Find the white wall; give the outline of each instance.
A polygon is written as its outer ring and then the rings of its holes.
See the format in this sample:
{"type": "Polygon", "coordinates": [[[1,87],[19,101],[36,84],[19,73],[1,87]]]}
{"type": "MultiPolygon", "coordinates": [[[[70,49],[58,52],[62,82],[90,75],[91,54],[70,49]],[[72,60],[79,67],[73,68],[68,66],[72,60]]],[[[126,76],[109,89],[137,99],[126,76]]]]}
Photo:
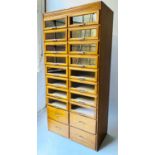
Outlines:
{"type": "MultiPolygon", "coordinates": [[[[112,50],[111,67],[111,72],[110,89],[110,103],[113,104],[117,105],[118,103],[118,38],[117,40],[118,36],[118,1],[116,0],[101,0],[108,6],[112,9],[114,13],[113,30],[113,37],[112,50]]],[[[76,6],[98,1],[100,0],[47,0],[47,12],[63,9],[64,9],[76,6]]]]}

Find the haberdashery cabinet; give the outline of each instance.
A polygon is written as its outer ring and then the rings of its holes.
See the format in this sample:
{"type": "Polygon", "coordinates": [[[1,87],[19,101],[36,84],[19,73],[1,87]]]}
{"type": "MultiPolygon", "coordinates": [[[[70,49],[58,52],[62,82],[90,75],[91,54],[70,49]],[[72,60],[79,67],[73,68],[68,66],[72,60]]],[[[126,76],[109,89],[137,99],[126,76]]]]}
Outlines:
{"type": "Polygon", "coordinates": [[[112,41],[112,33],[113,13],[110,8],[106,6],[103,2],[97,2],[63,10],[45,13],[43,16],[43,25],[44,29],[43,33],[44,41],[44,54],[45,70],[46,92],[47,118],[48,126],[48,130],[70,139],[76,142],[95,150],[98,150],[107,133],[108,119],[109,92],[110,78],[111,47],[112,41]]]}

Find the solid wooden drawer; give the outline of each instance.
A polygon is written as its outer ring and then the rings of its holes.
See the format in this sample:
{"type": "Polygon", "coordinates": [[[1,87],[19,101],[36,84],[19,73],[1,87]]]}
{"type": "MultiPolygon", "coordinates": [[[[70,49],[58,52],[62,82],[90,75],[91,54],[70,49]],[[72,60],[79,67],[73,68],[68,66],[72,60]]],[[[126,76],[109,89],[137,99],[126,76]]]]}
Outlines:
{"type": "Polygon", "coordinates": [[[95,134],[96,132],[96,120],[82,116],[77,114],[71,113],[70,114],[70,125],[77,128],[81,129],[90,133],[95,134]]]}
{"type": "Polygon", "coordinates": [[[75,128],[71,127],[70,128],[70,139],[84,145],[93,149],[96,149],[96,135],[91,134],[75,128]]]}
{"type": "Polygon", "coordinates": [[[69,136],[69,127],[66,125],[62,124],[50,119],[48,119],[48,128],[49,130],[61,135],[68,138],[69,136]]]}
{"type": "Polygon", "coordinates": [[[55,108],[50,106],[48,106],[47,109],[48,114],[48,118],[52,119],[59,122],[66,124],[68,124],[68,112],[64,110],[55,108]]]}

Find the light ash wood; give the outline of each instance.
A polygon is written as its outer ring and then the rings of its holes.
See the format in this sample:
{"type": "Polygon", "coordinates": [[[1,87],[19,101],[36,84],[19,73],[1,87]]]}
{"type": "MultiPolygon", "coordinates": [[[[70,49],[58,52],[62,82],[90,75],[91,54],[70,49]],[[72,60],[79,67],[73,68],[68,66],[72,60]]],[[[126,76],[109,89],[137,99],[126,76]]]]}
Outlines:
{"type": "Polygon", "coordinates": [[[46,13],[42,16],[44,16],[43,26],[44,30],[43,36],[44,40],[45,72],[46,88],[47,120],[48,118],[48,129],[58,134],[71,139],[72,140],[83,145],[95,150],[99,150],[102,142],[107,134],[108,120],[109,93],[110,77],[111,48],[112,38],[112,32],[113,12],[102,2],[97,2],[88,4],[63,10],[46,13]],[[86,14],[96,13],[96,18],[95,22],[82,23],[76,24],[71,24],[70,19],[75,16],[88,15],[86,14]],[[92,37],[78,38],[71,38],[70,33],[75,30],[86,30],[89,29],[96,29],[96,36],[92,37]],[[93,58],[96,65],[79,65],[71,63],[71,58],[93,58]],[[94,103],[95,104],[91,105],[87,103],[78,102],[75,98],[71,98],[71,94],[82,95],[86,97],[90,97],[94,99],[94,103]],[[94,90],[91,92],[87,91],[83,91],[75,87],[71,87],[71,82],[76,82],[80,84],[90,84],[94,86],[94,90]],[[65,32],[65,38],[61,39],[45,40],[45,33],[53,33],[56,32],[65,32]],[[45,21],[58,20],[60,19],[65,19],[65,24],[60,27],[45,27],[45,21]],[[90,45],[95,44],[96,50],[93,46],[93,51],[88,51],[92,49],[83,51],[79,51],[74,48],[75,51],[70,50],[72,45],[86,45],[86,44],[90,45]],[[67,63],[61,64],[48,63],[46,60],[46,56],[57,57],[64,57],[67,63]],[[87,77],[83,77],[81,78],[76,75],[72,76],[71,71],[79,72],[77,71],[91,72],[95,75],[93,78],[87,77]],[[55,107],[48,103],[49,99],[60,101],[66,104],[66,109],[62,109],[55,107]],[[47,68],[64,69],[67,73],[63,75],[59,75],[47,73],[47,68]],[[58,97],[48,93],[48,88],[55,90],[66,92],[66,98],[58,97]],[[49,51],[45,49],[49,45],[57,46],[60,45],[65,45],[65,51],[49,51]],[[48,78],[51,78],[65,81],[65,86],[56,86],[52,84],[48,83],[48,78]],[[88,109],[95,115],[90,116],[75,110],[75,106],[88,109]]]}

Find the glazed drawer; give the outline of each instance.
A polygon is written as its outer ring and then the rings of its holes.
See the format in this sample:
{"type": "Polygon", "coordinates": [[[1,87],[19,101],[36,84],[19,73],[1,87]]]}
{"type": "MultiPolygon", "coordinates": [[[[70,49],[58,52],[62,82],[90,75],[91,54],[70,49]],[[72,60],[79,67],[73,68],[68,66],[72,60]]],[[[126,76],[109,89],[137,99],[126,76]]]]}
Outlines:
{"type": "Polygon", "coordinates": [[[60,29],[56,30],[50,30],[44,31],[44,41],[54,41],[52,42],[59,41],[66,41],[67,39],[67,29],[60,29]]]}
{"type": "Polygon", "coordinates": [[[84,54],[88,55],[87,54],[91,55],[94,54],[98,54],[98,41],[96,40],[92,40],[94,41],[69,41],[68,44],[68,48],[69,54],[75,54],[86,55],[84,54]]]}
{"type": "Polygon", "coordinates": [[[98,56],[93,56],[79,55],[71,55],[73,56],[69,56],[69,66],[73,67],[88,68],[97,68],[98,66],[98,56]]]}
{"type": "Polygon", "coordinates": [[[45,64],[49,65],[60,66],[67,66],[68,64],[68,60],[66,55],[51,54],[45,54],[45,64]]]}
{"type": "Polygon", "coordinates": [[[95,26],[97,25],[93,26],[87,26],[79,27],[69,28],[68,31],[68,39],[71,40],[87,40],[98,39],[98,36],[99,26],[95,26]]]}
{"type": "Polygon", "coordinates": [[[91,134],[81,130],[71,127],[70,128],[70,139],[86,146],[93,149],[96,149],[96,135],[91,134]]]}
{"type": "Polygon", "coordinates": [[[80,68],[76,68],[70,67],[69,70],[69,78],[72,79],[79,80],[84,82],[85,81],[91,81],[96,82],[97,80],[97,69],[88,69],[84,68],[86,69],[80,68]]]}
{"type": "Polygon", "coordinates": [[[99,22],[99,11],[93,11],[88,13],[80,12],[76,13],[78,14],[69,15],[68,19],[68,23],[69,27],[80,26],[87,25],[98,24],[99,22]]]}
{"type": "Polygon", "coordinates": [[[73,127],[75,127],[88,132],[94,134],[96,133],[96,120],[82,116],[74,113],[70,113],[70,125],[73,127]]]}
{"type": "Polygon", "coordinates": [[[50,119],[48,119],[48,129],[51,131],[61,135],[68,138],[69,136],[69,127],[66,125],[62,124],[50,119]]]}
{"type": "Polygon", "coordinates": [[[74,103],[79,103],[77,104],[85,105],[93,107],[96,107],[97,103],[97,95],[87,94],[79,92],[71,91],[70,92],[70,101],[74,103]]]}
{"type": "Polygon", "coordinates": [[[52,119],[59,122],[66,124],[68,124],[68,112],[64,110],[55,108],[50,106],[47,107],[48,117],[50,119],[52,119]]]}
{"type": "Polygon", "coordinates": [[[63,28],[67,27],[67,16],[58,16],[60,17],[46,16],[48,17],[44,17],[44,30],[52,29],[63,28]]]}
{"type": "Polygon", "coordinates": [[[78,80],[73,80],[73,79],[69,81],[69,86],[71,91],[76,91],[81,93],[90,94],[97,94],[97,84],[94,82],[90,82],[86,81],[88,82],[83,81],[85,82],[78,80]]]}
{"type": "Polygon", "coordinates": [[[50,76],[63,77],[67,77],[68,75],[68,68],[67,67],[50,65],[46,65],[46,69],[45,67],[46,71],[45,70],[46,74],[46,75],[50,76]]]}
{"type": "Polygon", "coordinates": [[[46,76],[46,85],[53,86],[54,87],[68,89],[68,79],[59,77],[46,76]]]}
{"type": "Polygon", "coordinates": [[[68,102],[66,100],[58,98],[47,96],[46,97],[46,101],[47,105],[53,106],[53,107],[65,110],[68,110],[68,102]]]}
{"type": "Polygon", "coordinates": [[[55,54],[67,54],[67,43],[65,42],[45,42],[44,45],[44,49],[45,53],[47,53],[52,54],[50,53],[55,54]]]}
{"type": "Polygon", "coordinates": [[[46,89],[46,94],[49,96],[53,97],[67,100],[68,98],[68,90],[64,89],[57,88],[55,87],[47,86],[46,89]]]}

